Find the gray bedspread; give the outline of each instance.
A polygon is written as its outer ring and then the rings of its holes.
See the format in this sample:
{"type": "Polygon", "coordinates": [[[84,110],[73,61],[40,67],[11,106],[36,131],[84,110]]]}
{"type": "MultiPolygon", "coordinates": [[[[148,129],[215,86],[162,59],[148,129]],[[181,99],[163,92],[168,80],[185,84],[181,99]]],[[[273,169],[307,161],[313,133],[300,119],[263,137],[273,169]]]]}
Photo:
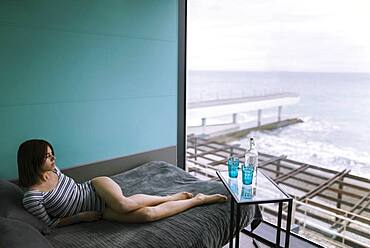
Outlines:
{"type": "MultiPolygon", "coordinates": [[[[54,247],[102,247],[106,248],[115,247],[166,247],[170,248],[181,247],[193,247],[197,248],[208,247],[221,247],[228,242],[229,234],[230,210],[230,200],[228,202],[195,207],[177,215],[151,223],[139,224],[128,224],[105,221],[78,224],[55,229],[51,234],[46,237],[54,247]]],[[[125,196],[140,193],[163,196],[183,191],[187,191],[194,194],[201,193],[210,194],[217,193],[229,195],[220,181],[202,181],[174,166],[165,162],[153,161],[126,172],[111,177],[121,186],[125,196]]],[[[261,215],[258,206],[241,206],[242,226],[251,224],[258,225],[261,219],[261,215]]]]}

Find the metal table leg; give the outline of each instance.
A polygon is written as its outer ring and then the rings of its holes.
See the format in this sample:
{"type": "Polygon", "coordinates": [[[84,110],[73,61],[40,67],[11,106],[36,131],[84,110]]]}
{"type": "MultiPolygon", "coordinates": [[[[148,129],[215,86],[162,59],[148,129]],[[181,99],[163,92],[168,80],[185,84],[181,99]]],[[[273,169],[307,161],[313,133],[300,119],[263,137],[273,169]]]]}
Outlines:
{"type": "Polygon", "coordinates": [[[276,247],[280,247],[280,242],[281,230],[282,214],[282,207],[283,203],[281,202],[279,202],[278,215],[277,229],[276,238],[276,243],[275,241],[276,247]]]}
{"type": "Polygon", "coordinates": [[[234,221],[234,200],[232,197],[230,201],[231,202],[230,217],[230,232],[229,243],[229,247],[232,248],[233,246],[233,237],[234,221]]]}
{"type": "Polygon", "coordinates": [[[290,199],[288,202],[288,211],[287,216],[286,231],[285,244],[285,248],[289,248],[290,236],[291,223],[292,211],[293,199],[290,199]]]}
{"type": "Polygon", "coordinates": [[[239,240],[240,230],[239,232],[240,226],[240,206],[241,205],[237,204],[237,208],[236,223],[236,246],[234,247],[239,248],[239,240]]]}

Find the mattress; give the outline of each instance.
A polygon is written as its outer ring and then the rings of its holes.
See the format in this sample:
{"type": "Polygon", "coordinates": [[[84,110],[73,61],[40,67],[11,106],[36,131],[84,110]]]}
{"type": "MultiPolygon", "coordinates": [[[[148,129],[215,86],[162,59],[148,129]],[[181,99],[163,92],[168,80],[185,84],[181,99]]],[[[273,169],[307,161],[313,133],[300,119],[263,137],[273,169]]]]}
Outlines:
{"type": "MultiPolygon", "coordinates": [[[[54,247],[105,247],[136,247],[140,248],[157,247],[179,248],[192,247],[200,248],[205,247],[221,247],[229,241],[230,199],[226,202],[195,207],[174,216],[150,223],[138,224],[128,224],[102,220],[97,222],[83,223],[57,228],[51,234],[46,237],[54,247]]],[[[163,196],[185,191],[195,194],[199,193],[210,194],[219,193],[229,195],[221,182],[215,180],[209,181],[200,180],[177,167],[162,161],[152,161],[129,171],[110,177],[119,184],[125,196],[141,193],[146,194],[163,196]]],[[[257,205],[241,206],[241,227],[251,224],[256,227],[261,221],[261,214],[257,205]]],[[[232,234],[235,235],[236,229],[232,234]]]]}

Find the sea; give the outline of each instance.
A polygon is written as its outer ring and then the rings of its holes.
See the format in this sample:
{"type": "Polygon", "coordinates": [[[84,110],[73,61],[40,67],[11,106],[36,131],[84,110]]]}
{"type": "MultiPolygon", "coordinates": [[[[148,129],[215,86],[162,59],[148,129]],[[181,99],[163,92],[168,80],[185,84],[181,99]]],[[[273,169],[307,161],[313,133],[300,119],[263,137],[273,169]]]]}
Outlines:
{"type": "MultiPolygon", "coordinates": [[[[336,170],[350,169],[352,174],[370,179],[370,73],[305,72],[233,71],[189,71],[187,81],[187,101],[191,102],[251,96],[259,96],[287,92],[297,93],[300,99],[298,103],[290,106],[283,106],[282,113],[282,119],[289,118],[301,118],[303,122],[271,131],[259,131],[251,133],[237,142],[246,147],[249,137],[254,137],[259,151],[274,155],[287,155],[289,159],[336,170]]],[[[256,113],[240,113],[237,122],[255,122],[257,117],[256,113]]],[[[276,119],[277,109],[267,109],[262,112],[263,119],[276,119]]],[[[231,116],[221,116],[206,122],[212,124],[218,124],[230,121],[231,116]]],[[[200,121],[187,116],[189,125],[197,125],[200,121]]]]}

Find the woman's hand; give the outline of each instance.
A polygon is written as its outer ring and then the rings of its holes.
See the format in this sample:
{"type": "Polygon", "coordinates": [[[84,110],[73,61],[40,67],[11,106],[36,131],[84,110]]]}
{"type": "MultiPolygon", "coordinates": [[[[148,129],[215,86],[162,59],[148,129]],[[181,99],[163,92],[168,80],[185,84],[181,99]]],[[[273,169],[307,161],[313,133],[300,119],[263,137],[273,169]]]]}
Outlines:
{"type": "Polygon", "coordinates": [[[88,211],[86,212],[82,212],[78,214],[78,216],[81,222],[88,222],[97,221],[101,219],[102,217],[102,213],[100,212],[92,211],[88,211]]]}

